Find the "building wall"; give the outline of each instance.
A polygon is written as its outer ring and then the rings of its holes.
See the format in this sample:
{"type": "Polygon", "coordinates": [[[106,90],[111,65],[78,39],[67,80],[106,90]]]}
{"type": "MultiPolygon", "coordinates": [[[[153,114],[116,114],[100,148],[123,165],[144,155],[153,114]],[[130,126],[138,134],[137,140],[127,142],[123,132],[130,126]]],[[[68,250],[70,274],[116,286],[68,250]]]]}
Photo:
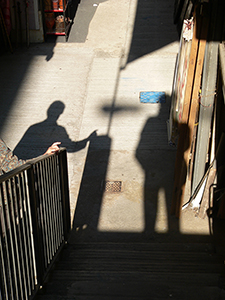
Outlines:
{"type": "MultiPolygon", "coordinates": [[[[29,43],[39,43],[44,41],[43,27],[42,22],[42,15],[40,9],[40,5],[37,0],[30,0],[26,2],[26,0],[10,0],[10,18],[11,24],[10,39],[13,44],[17,44],[26,43],[26,29],[27,25],[26,16],[26,3],[28,3],[27,10],[28,16],[29,38],[29,43]]],[[[8,0],[3,0],[6,1],[8,0]]]]}

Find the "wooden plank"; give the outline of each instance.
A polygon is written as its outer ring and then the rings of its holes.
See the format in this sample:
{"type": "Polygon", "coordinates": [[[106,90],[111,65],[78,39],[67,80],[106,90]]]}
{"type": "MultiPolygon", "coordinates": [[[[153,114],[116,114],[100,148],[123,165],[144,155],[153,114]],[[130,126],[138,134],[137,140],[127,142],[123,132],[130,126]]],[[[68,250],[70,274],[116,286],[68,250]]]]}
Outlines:
{"type": "MultiPolygon", "coordinates": [[[[189,108],[190,108],[190,104],[193,81],[196,63],[198,48],[198,40],[196,36],[196,30],[197,26],[194,25],[194,29],[190,55],[189,60],[188,72],[187,79],[185,94],[184,98],[182,118],[181,123],[179,126],[179,138],[177,147],[177,151],[175,164],[174,177],[174,183],[172,200],[171,209],[171,214],[175,214],[176,210],[177,202],[180,196],[178,193],[178,186],[180,179],[180,174],[181,168],[184,168],[183,163],[183,155],[185,147],[185,143],[187,134],[187,128],[185,124],[187,124],[189,108]]],[[[195,12],[194,17],[195,19],[195,12]]]]}
{"type": "Polygon", "coordinates": [[[208,29],[208,18],[196,12],[196,19],[193,39],[192,43],[194,42],[193,48],[195,45],[197,51],[191,51],[189,72],[190,70],[190,76],[188,79],[185,96],[184,107],[182,119],[182,122],[179,128],[179,139],[177,152],[177,156],[175,166],[175,179],[173,193],[171,212],[175,214],[178,218],[180,217],[181,207],[184,199],[184,195],[186,182],[187,168],[189,160],[191,145],[194,129],[196,114],[198,111],[198,104],[199,106],[198,97],[200,88],[205,49],[208,29]],[[200,41],[195,41],[197,40],[196,36],[200,36],[200,41]],[[200,27],[200,34],[195,30],[200,27]]]}
{"type": "MultiPolygon", "coordinates": [[[[199,44],[198,56],[196,66],[193,89],[191,104],[189,116],[188,120],[189,138],[187,137],[188,141],[189,139],[189,144],[187,148],[184,153],[184,163],[187,167],[189,161],[190,155],[191,145],[193,138],[196,115],[198,113],[199,105],[199,94],[201,82],[201,78],[203,66],[206,42],[208,27],[208,18],[203,18],[202,27],[202,32],[200,37],[201,37],[199,44]]],[[[184,194],[186,181],[185,179],[185,183],[182,185],[181,192],[181,199],[179,200],[180,204],[177,208],[176,215],[180,217],[180,210],[183,203],[184,198],[184,194]]],[[[186,174],[181,174],[181,178],[185,176],[186,179],[187,172],[186,174]]]]}
{"type": "Polygon", "coordinates": [[[205,166],[207,159],[210,136],[211,124],[214,105],[215,93],[216,88],[217,72],[218,42],[208,42],[207,46],[206,57],[203,75],[202,92],[200,109],[198,131],[197,136],[197,140],[195,161],[193,178],[192,187],[192,192],[193,192],[204,174],[205,170],[205,166]]]}

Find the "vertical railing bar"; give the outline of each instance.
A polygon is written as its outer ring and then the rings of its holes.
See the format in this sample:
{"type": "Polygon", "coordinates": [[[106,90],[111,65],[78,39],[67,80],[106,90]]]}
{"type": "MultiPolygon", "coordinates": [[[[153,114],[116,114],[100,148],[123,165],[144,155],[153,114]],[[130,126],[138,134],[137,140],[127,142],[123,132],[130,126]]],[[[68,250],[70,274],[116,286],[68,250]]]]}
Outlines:
{"type": "Polygon", "coordinates": [[[24,222],[25,218],[23,211],[23,199],[21,189],[21,183],[20,176],[21,178],[21,173],[20,173],[15,177],[17,177],[18,183],[18,189],[16,189],[16,196],[18,193],[18,197],[17,204],[18,208],[19,224],[18,222],[19,237],[21,245],[20,247],[21,249],[21,258],[23,266],[23,274],[25,290],[26,299],[28,299],[29,292],[30,288],[29,289],[30,284],[29,269],[29,261],[27,257],[27,247],[29,243],[29,241],[28,237],[26,233],[24,222]]]}
{"type": "Polygon", "coordinates": [[[44,241],[42,236],[41,223],[41,213],[40,204],[37,200],[41,197],[40,196],[38,197],[39,190],[38,183],[37,164],[33,164],[27,171],[27,180],[28,186],[29,202],[31,214],[32,227],[33,231],[34,255],[34,262],[36,273],[36,284],[38,285],[42,284],[42,283],[44,276],[45,271],[44,267],[43,262],[45,258],[44,251],[44,241]]]}
{"type": "MultiPolygon", "coordinates": [[[[6,223],[8,219],[8,223],[9,239],[8,243],[9,242],[11,258],[12,271],[13,271],[11,274],[12,278],[12,282],[14,282],[15,295],[16,299],[19,299],[18,283],[17,279],[16,262],[16,254],[15,252],[13,239],[12,234],[12,228],[10,214],[9,200],[8,189],[9,188],[8,184],[9,180],[8,180],[6,181],[5,182],[5,194],[6,200],[5,198],[6,210],[5,209],[6,223]]],[[[7,229],[6,227],[6,231],[7,233],[7,229]]]]}
{"type": "Polygon", "coordinates": [[[2,275],[0,276],[2,277],[1,280],[2,284],[3,282],[1,290],[1,292],[4,286],[5,295],[6,295],[5,299],[7,300],[9,299],[7,293],[7,280],[6,269],[4,261],[3,245],[2,240],[2,229],[0,233],[1,234],[0,243],[0,252],[1,262],[0,260],[1,267],[1,271],[2,275]]]}
{"type": "Polygon", "coordinates": [[[59,232],[59,238],[61,244],[64,239],[63,221],[62,198],[60,197],[62,197],[60,181],[60,174],[59,159],[59,155],[61,155],[61,153],[58,153],[60,154],[56,156],[55,162],[57,173],[56,171],[57,189],[57,196],[58,202],[57,200],[58,208],[58,214],[59,232]]]}
{"type": "Polygon", "coordinates": [[[7,236],[9,235],[7,232],[7,224],[6,211],[5,213],[6,207],[6,185],[4,181],[1,186],[1,194],[3,195],[2,200],[3,205],[2,208],[2,219],[4,227],[5,243],[5,254],[6,266],[8,273],[8,277],[7,275],[6,279],[8,283],[7,295],[9,294],[12,299],[14,299],[14,295],[13,286],[12,282],[13,282],[11,266],[10,253],[9,240],[11,239],[7,236]]]}
{"type": "Polygon", "coordinates": [[[64,239],[63,223],[62,206],[62,201],[61,197],[62,197],[60,181],[60,176],[59,159],[59,155],[61,155],[61,153],[58,153],[60,154],[56,156],[55,163],[56,175],[56,179],[57,185],[56,183],[57,201],[58,221],[58,232],[59,244],[62,244],[62,242],[64,239]]]}
{"type": "Polygon", "coordinates": [[[15,176],[10,179],[11,191],[13,191],[13,193],[11,193],[12,201],[11,200],[12,210],[10,211],[14,212],[14,216],[12,216],[13,223],[15,236],[14,237],[16,247],[18,263],[17,264],[18,268],[19,280],[21,288],[20,292],[21,294],[21,298],[23,299],[24,298],[23,287],[25,290],[25,297],[27,300],[27,290],[26,281],[24,277],[25,275],[25,271],[23,254],[23,250],[21,234],[20,221],[20,207],[18,206],[18,202],[19,200],[17,196],[16,187],[16,180],[15,176]],[[18,224],[15,223],[19,222],[18,223],[18,224]]]}
{"type": "Polygon", "coordinates": [[[33,269],[34,270],[31,270],[32,285],[32,289],[34,289],[35,283],[37,286],[37,272],[35,256],[34,241],[33,231],[32,218],[31,212],[30,199],[28,183],[28,175],[26,170],[24,173],[24,192],[26,196],[26,200],[25,204],[27,208],[28,225],[30,237],[30,243],[31,241],[30,248],[30,253],[29,257],[33,259],[31,261],[33,269]]]}
{"type": "MultiPolygon", "coordinates": [[[[18,275],[18,279],[19,283],[18,288],[20,287],[19,292],[20,290],[20,296],[23,297],[23,291],[22,274],[21,269],[24,267],[21,265],[21,261],[22,257],[20,256],[19,245],[20,243],[17,229],[16,222],[18,216],[16,216],[16,209],[15,205],[17,200],[16,197],[15,177],[12,177],[12,178],[8,180],[9,190],[10,190],[9,195],[10,200],[11,198],[10,204],[11,208],[9,212],[10,213],[11,211],[12,235],[15,237],[13,238],[16,256],[15,263],[16,263],[16,267],[19,277],[18,275]]],[[[17,207],[17,214],[19,213],[17,207]]]]}
{"type": "Polygon", "coordinates": [[[43,199],[44,206],[45,210],[45,223],[44,221],[47,235],[46,233],[46,238],[48,246],[46,250],[47,250],[48,256],[48,262],[46,266],[46,267],[50,264],[51,258],[51,237],[51,232],[49,216],[49,211],[48,202],[49,196],[47,188],[46,188],[48,184],[48,179],[46,175],[46,160],[43,160],[42,163],[42,176],[43,180],[42,183],[45,194],[45,196],[43,199]],[[44,168],[43,166],[44,164],[44,168]]]}
{"type": "Polygon", "coordinates": [[[70,209],[69,192],[69,187],[68,174],[67,157],[67,153],[65,150],[62,154],[63,159],[62,161],[63,175],[64,189],[65,191],[64,198],[65,196],[64,200],[66,213],[64,217],[65,219],[66,225],[67,225],[65,229],[66,229],[66,239],[68,239],[68,236],[71,229],[71,220],[70,209]]]}
{"type": "MultiPolygon", "coordinates": [[[[61,212],[60,216],[61,228],[61,234],[64,240],[68,238],[66,237],[65,233],[66,227],[65,228],[66,221],[63,219],[67,216],[65,215],[64,214],[64,207],[65,199],[66,195],[63,190],[64,190],[64,186],[62,183],[62,181],[65,180],[61,177],[64,176],[65,174],[62,173],[62,165],[61,167],[62,160],[62,156],[67,152],[61,152],[57,159],[58,165],[57,164],[58,170],[58,178],[59,184],[58,189],[60,200],[60,208],[61,212]]],[[[67,173],[66,175],[67,176],[67,173]]]]}
{"type": "Polygon", "coordinates": [[[56,217],[56,211],[55,207],[56,203],[55,186],[55,182],[54,177],[55,179],[54,161],[55,157],[54,156],[50,156],[49,159],[49,174],[51,174],[50,181],[51,181],[51,185],[50,194],[51,194],[50,199],[50,208],[52,224],[52,228],[53,240],[52,239],[53,245],[53,257],[57,251],[58,247],[57,242],[57,236],[56,217]]]}
{"type": "Polygon", "coordinates": [[[55,156],[54,159],[54,167],[55,173],[54,171],[55,177],[54,175],[55,183],[55,196],[56,202],[55,200],[56,220],[56,225],[57,231],[56,229],[57,239],[57,248],[59,247],[62,241],[62,229],[61,231],[62,221],[60,226],[60,216],[62,215],[61,210],[60,203],[59,190],[59,186],[60,182],[58,179],[59,170],[57,162],[58,158],[58,156],[55,156]]]}
{"type": "MultiPolygon", "coordinates": [[[[6,270],[7,266],[5,266],[4,248],[4,241],[2,241],[2,240],[4,236],[4,232],[6,232],[6,228],[5,223],[3,210],[4,208],[4,203],[2,195],[2,185],[1,183],[0,190],[0,220],[1,224],[0,228],[1,232],[0,231],[1,238],[0,243],[1,241],[1,246],[0,244],[1,250],[1,255],[2,271],[3,275],[2,273],[3,279],[0,281],[3,281],[4,285],[4,289],[6,298],[6,300],[10,299],[8,297],[7,289],[8,291],[7,278],[7,272],[6,270]]],[[[9,274],[10,276],[10,272],[9,270],[9,274]]],[[[6,254],[7,256],[7,253],[6,254]]]]}
{"type": "Polygon", "coordinates": [[[47,185],[46,186],[47,193],[46,206],[48,213],[49,218],[48,219],[49,236],[49,240],[50,250],[49,248],[50,261],[51,261],[54,255],[54,238],[53,227],[52,208],[52,201],[53,203],[52,196],[52,177],[49,176],[53,174],[49,174],[50,167],[50,163],[51,157],[50,157],[45,160],[45,173],[47,185]]]}
{"type": "Polygon", "coordinates": [[[53,175],[51,176],[52,182],[52,208],[53,216],[54,224],[53,222],[54,242],[54,253],[56,253],[57,252],[59,243],[58,238],[57,218],[58,214],[57,207],[57,195],[56,193],[57,183],[55,179],[56,174],[55,163],[55,157],[57,156],[52,156],[51,159],[50,169],[50,173],[53,175]]]}
{"type": "Polygon", "coordinates": [[[51,156],[49,159],[49,172],[51,175],[51,205],[52,223],[53,242],[53,254],[55,255],[58,249],[57,230],[57,221],[56,200],[57,202],[56,197],[55,189],[56,191],[55,173],[54,164],[55,156],[51,156]]]}
{"type": "Polygon", "coordinates": [[[24,186],[24,172],[23,172],[19,174],[18,175],[18,181],[20,182],[19,187],[19,191],[21,202],[21,220],[23,235],[23,243],[25,260],[27,281],[28,287],[28,295],[31,295],[32,289],[32,271],[33,269],[31,253],[30,254],[31,243],[30,228],[28,222],[27,210],[25,202],[26,202],[26,196],[24,186]]]}
{"type": "Polygon", "coordinates": [[[62,203],[62,207],[64,230],[64,236],[65,240],[68,240],[68,236],[71,226],[70,208],[69,205],[69,188],[68,179],[67,160],[66,151],[62,151],[59,156],[60,175],[61,195],[62,203]]]}
{"type": "Polygon", "coordinates": [[[36,180],[35,182],[37,186],[37,200],[39,204],[39,210],[40,224],[39,231],[42,239],[43,247],[43,252],[44,266],[46,269],[47,259],[47,255],[46,251],[47,247],[46,242],[46,238],[44,218],[44,214],[43,199],[44,197],[42,183],[41,177],[42,179],[41,170],[41,165],[40,167],[41,162],[40,162],[34,165],[36,173],[36,180]]]}
{"type": "Polygon", "coordinates": [[[48,230],[47,226],[46,217],[45,200],[44,202],[45,196],[45,192],[44,185],[45,179],[43,173],[44,173],[42,169],[42,163],[41,161],[38,165],[40,169],[39,170],[39,177],[40,177],[38,181],[40,185],[40,188],[41,192],[39,197],[41,198],[39,200],[42,205],[41,209],[42,217],[42,232],[44,244],[44,250],[43,248],[45,255],[45,267],[46,269],[49,263],[49,253],[48,248],[49,250],[48,237],[48,230]]]}
{"type": "Polygon", "coordinates": [[[11,257],[10,247],[9,243],[10,239],[7,227],[7,223],[6,205],[7,201],[6,188],[6,184],[4,181],[1,186],[1,193],[3,196],[2,200],[3,204],[2,208],[2,218],[4,226],[5,244],[5,255],[6,265],[8,273],[7,279],[8,283],[8,286],[7,295],[9,294],[12,298],[13,299],[14,299],[14,295],[13,284],[12,285],[13,279],[11,267],[11,262],[10,255],[11,257]]]}
{"type": "Polygon", "coordinates": [[[52,166],[54,177],[53,175],[54,189],[54,203],[55,221],[55,235],[56,251],[56,253],[60,245],[60,239],[59,222],[59,216],[60,212],[58,209],[58,201],[59,203],[57,188],[58,188],[57,175],[58,169],[57,171],[57,166],[56,162],[57,156],[54,156],[52,162],[52,166]]]}
{"type": "Polygon", "coordinates": [[[43,172],[45,179],[45,185],[44,185],[46,197],[45,198],[46,217],[46,225],[48,229],[48,246],[49,244],[48,251],[49,259],[48,263],[49,265],[51,261],[53,256],[53,246],[52,242],[53,238],[52,229],[52,225],[51,206],[51,197],[50,193],[51,185],[50,179],[48,175],[48,173],[49,167],[48,169],[49,157],[42,162],[44,165],[43,172]]]}
{"type": "Polygon", "coordinates": [[[30,237],[29,232],[29,227],[27,221],[27,217],[25,212],[24,199],[25,196],[23,186],[23,172],[21,172],[21,173],[17,175],[18,181],[18,190],[20,209],[20,220],[22,236],[21,238],[22,244],[21,244],[23,252],[24,266],[24,279],[26,286],[27,291],[26,296],[26,297],[31,294],[31,277],[30,270],[32,269],[31,264],[30,266],[31,260],[27,257],[29,257],[30,237]],[[26,227],[25,225],[26,222],[26,227]]]}

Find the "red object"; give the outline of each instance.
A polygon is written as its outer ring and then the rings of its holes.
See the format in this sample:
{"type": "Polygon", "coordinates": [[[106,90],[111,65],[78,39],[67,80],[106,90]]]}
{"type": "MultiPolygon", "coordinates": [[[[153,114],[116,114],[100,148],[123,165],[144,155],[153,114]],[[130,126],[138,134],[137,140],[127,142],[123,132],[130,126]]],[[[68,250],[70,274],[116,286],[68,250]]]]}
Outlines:
{"type": "Polygon", "coordinates": [[[48,35],[52,35],[65,36],[65,32],[60,32],[62,33],[56,32],[49,32],[45,33],[48,35]]]}
{"type": "Polygon", "coordinates": [[[63,0],[59,0],[59,9],[63,9],[63,0]]]}
{"type": "Polygon", "coordinates": [[[10,1],[8,0],[1,0],[0,4],[2,9],[3,16],[5,21],[5,23],[7,30],[8,34],[10,34],[11,30],[11,26],[10,9],[10,1]]]}
{"type": "Polygon", "coordinates": [[[57,11],[58,7],[58,0],[52,0],[53,8],[54,11],[56,9],[57,11]]]}
{"type": "Polygon", "coordinates": [[[55,23],[54,14],[52,13],[48,13],[47,15],[46,13],[45,20],[46,26],[48,29],[52,29],[55,23]]]}

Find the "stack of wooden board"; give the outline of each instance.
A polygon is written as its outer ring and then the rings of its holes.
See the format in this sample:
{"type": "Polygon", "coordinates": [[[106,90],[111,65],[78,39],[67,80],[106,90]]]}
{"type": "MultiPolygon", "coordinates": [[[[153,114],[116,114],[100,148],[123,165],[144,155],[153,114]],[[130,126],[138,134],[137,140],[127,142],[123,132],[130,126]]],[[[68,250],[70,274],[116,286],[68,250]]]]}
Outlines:
{"type": "Polygon", "coordinates": [[[172,141],[175,139],[176,131],[172,129],[176,128],[179,134],[175,167],[173,195],[172,200],[171,213],[176,215],[178,217],[180,216],[181,208],[185,200],[184,195],[187,177],[187,173],[190,164],[190,158],[192,150],[195,146],[196,127],[196,123],[198,119],[199,107],[199,97],[200,93],[204,59],[208,30],[209,20],[208,11],[204,3],[196,6],[192,20],[187,23],[184,22],[183,29],[184,32],[185,26],[193,26],[193,37],[190,41],[184,40],[183,34],[181,37],[181,45],[177,65],[174,86],[174,90],[172,102],[171,113],[172,126],[171,135],[172,141]]]}

